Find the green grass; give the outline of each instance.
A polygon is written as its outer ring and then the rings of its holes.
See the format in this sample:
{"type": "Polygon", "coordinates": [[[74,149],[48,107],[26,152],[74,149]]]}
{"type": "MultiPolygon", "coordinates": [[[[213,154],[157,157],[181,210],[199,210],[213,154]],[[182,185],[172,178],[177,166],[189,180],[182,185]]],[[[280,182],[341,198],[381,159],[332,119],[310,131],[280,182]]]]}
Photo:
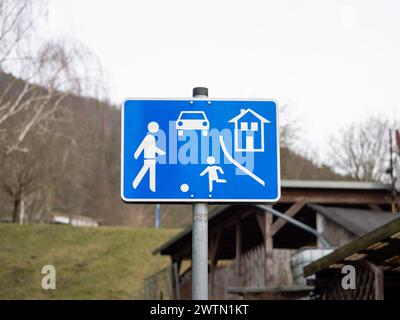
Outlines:
{"type": "Polygon", "coordinates": [[[0,224],[0,299],[132,299],[133,293],[136,297],[140,297],[140,291],[145,277],[167,266],[170,262],[170,258],[157,255],[152,255],[151,251],[174,235],[180,230],[162,229],[138,229],[115,227],[81,228],[68,226],[46,225],[27,225],[23,226],[7,224],[0,224]],[[41,286],[42,276],[41,271],[43,266],[49,264],[56,267],[56,290],[44,290],[41,286]]]}

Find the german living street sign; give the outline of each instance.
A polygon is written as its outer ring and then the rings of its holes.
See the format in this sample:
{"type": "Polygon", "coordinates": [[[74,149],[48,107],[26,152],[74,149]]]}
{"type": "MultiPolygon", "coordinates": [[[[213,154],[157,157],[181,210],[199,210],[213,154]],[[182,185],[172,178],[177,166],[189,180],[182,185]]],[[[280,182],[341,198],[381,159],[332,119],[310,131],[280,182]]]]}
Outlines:
{"type": "Polygon", "coordinates": [[[126,99],[122,106],[121,187],[121,198],[127,202],[154,202],[158,203],[169,202],[180,203],[209,202],[227,203],[238,202],[273,202],[280,198],[280,177],[278,123],[278,112],[276,102],[271,100],[226,100],[202,99],[126,99]]]}

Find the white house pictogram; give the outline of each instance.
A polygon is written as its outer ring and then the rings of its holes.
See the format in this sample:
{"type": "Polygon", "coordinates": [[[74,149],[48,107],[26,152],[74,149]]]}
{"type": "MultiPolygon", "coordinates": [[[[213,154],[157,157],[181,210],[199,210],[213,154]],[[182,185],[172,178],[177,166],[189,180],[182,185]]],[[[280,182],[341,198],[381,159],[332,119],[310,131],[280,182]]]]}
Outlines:
{"type": "Polygon", "coordinates": [[[266,119],[254,111],[250,109],[241,109],[240,114],[235,117],[228,122],[234,123],[235,127],[234,132],[234,148],[235,152],[264,152],[264,127],[265,123],[270,123],[270,121],[266,119]]]}

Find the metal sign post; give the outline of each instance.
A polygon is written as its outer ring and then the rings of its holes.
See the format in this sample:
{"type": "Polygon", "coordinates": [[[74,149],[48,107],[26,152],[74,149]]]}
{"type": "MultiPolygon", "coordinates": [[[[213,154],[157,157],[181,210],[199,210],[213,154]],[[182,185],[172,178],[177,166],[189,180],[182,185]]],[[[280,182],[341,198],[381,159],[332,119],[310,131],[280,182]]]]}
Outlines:
{"type": "MultiPolygon", "coordinates": [[[[204,300],[208,299],[208,203],[193,203],[192,224],[192,300],[204,300]]],[[[208,88],[198,87],[193,89],[193,98],[208,98],[208,88]]]]}
{"type": "Polygon", "coordinates": [[[192,299],[208,299],[208,203],[264,203],[276,202],[280,196],[278,115],[277,103],[273,100],[261,99],[246,100],[242,99],[208,99],[208,88],[199,87],[194,89],[191,99],[134,98],[124,100],[121,110],[121,197],[125,202],[136,203],[182,203],[193,204],[192,261],[192,299]]]}
{"type": "Polygon", "coordinates": [[[160,204],[156,204],[155,211],[155,228],[158,229],[160,228],[161,220],[161,209],[160,204]]]}

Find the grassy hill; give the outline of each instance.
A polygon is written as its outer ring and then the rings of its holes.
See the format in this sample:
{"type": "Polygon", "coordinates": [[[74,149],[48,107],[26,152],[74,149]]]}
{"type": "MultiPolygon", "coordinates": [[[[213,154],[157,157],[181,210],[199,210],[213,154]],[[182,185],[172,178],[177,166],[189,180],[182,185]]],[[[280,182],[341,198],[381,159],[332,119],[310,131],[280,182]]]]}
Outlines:
{"type": "Polygon", "coordinates": [[[0,224],[0,299],[131,299],[133,292],[138,292],[146,276],[168,265],[169,261],[168,257],[152,256],[151,251],[179,231],[168,229],[138,229],[115,227],[85,228],[51,225],[23,225],[0,224]],[[51,264],[56,267],[56,290],[42,290],[41,285],[42,276],[41,272],[42,265],[51,264]]]}

